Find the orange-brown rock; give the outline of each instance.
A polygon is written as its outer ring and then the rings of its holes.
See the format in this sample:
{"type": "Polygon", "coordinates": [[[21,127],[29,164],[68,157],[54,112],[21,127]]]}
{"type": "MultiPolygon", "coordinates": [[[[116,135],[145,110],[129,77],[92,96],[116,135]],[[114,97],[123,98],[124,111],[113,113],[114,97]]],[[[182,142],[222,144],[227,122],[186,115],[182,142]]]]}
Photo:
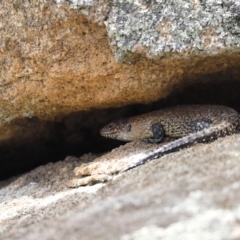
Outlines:
{"type": "MultiPolygon", "coordinates": [[[[108,1],[89,1],[93,6],[88,6],[90,13],[86,17],[80,5],[73,10],[67,1],[60,1],[59,5],[53,1],[35,1],[31,2],[25,1],[10,0],[2,4],[1,10],[0,63],[1,68],[0,75],[0,124],[19,118],[36,116],[47,120],[73,112],[98,108],[116,107],[134,103],[147,103],[163,98],[187,85],[200,81],[209,81],[213,73],[220,73],[213,77],[219,80],[227,80],[222,74],[230,71],[231,80],[239,80],[239,75],[236,70],[239,65],[240,56],[237,50],[229,52],[223,49],[217,54],[189,54],[185,51],[177,53],[173,56],[165,51],[165,55],[150,60],[145,57],[148,53],[145,46],[138,43],[129,55],[132,64],[118,63],[115,58],[120,53],[118,48],[115,53],[116,46],[112,43],[114,36],[110,34],[113,13],[108,1]],[[103,21],[109,11],[109,18],[106,32],[103,21]],[[111,51],[109,43],[113,46],[111,51]]],[[[204,31],[204,40],[208,35],[211,41],[212,31],[204,31]]],[[[155,28],[159,32],[164,26],[158,23],[155,28]]],[[[208,49],[213,45],[205,45],[208,49]]]]}

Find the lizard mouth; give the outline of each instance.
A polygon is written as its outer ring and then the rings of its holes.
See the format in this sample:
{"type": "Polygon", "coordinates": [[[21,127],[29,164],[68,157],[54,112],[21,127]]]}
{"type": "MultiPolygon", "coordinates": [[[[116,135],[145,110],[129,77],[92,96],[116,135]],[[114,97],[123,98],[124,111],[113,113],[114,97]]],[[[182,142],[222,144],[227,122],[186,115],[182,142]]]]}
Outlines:
{"type": "Polygon", "coordinates": [[[116,123],[110,123],[104,127],[100,130],[100,135],[108,138],[112,138],[114,139],[118,137],[118,131],[117,129],[118,127],[116,123]]]}
{"type": "Polygon", "coordinates": [[[125,137],[124,136],[125,134],[130,132],[131,128],[131,126],[126,119],[121,119],[121,120],[109,123],[109,124],[104,127],[100,130],[100,135],[101,135],[105,137],[119,140],[126,141],[125,137]]]}
{"type": "Polygon", "coordinates": [[[104,128],[103,127],[100,131],[100,135],[104,137],[115,139],[119,136],[118,135],[117,132],[109,131],[108,131],[104,128]]]}

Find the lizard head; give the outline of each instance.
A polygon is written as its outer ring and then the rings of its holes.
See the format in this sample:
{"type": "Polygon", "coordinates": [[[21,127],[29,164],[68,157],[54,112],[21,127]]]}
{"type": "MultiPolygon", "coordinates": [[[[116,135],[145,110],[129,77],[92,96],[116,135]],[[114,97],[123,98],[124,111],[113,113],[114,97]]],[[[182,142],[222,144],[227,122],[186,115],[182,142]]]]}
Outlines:
{"type": "Polygon", "coordinates": [[[128,119],[123,119],[113,122],[110,123],[104,127],[100,130],[100,134],[105,137],[119,140],[126,141],[131,141],[131,139],[129,139],[129,137],[131,130],[131,125],[128,121],[128,119]]]}

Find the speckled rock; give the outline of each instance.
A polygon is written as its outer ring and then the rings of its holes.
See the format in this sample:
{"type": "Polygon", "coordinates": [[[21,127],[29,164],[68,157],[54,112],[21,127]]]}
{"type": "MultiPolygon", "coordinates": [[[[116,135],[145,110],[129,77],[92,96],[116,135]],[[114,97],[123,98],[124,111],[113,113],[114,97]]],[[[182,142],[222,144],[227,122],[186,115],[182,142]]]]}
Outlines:
{"type": "MultiPolygon", "coordinates": [[[[153,58],[165,56],[169,53],[179,56],[180,54],[187,56],[190,54],[218,54],[228,50],[239,49],[240,45],[240,37],[239,39],[240,27],[239,15],[240,13],[240,2],[232,0],[228,1],[222,0],[218,1],[208,0],[203,1],[195,0],[190,1],[182,0],[172,0],[168,1],[160,0],[155,1],[143,0],[131,0],[125,1],[117,0],[111,1],[107,0],[103,1],[85,0],[75,0],[70,1],[70,6],[75,9],[79,9],[85,15],[99,24],[105,24],[110,41],[113,50],[117,61],[130,61],[129,57],[139,53],[150,58],[153,58]]],[[[57,0],[58,3],[69,3],[67,0],[57,0]]]]}
{"type": "MultiPolygon", "coordinates": [[[[80,139],[94,150],[99,142],[92,143],[96,135],[90,135],[106,120],[111,117],[111,111],[86,116],[82,113],[73,113],[87,110],[122,106],[137,103],[148,103],[165,98],[195,84],[194,90],[184,94],[190,104],[195,96],[198,102],[204,98],[207,91],[212,97],[217,92],[225,105],[234,94],[239,99],[240,67],[240,2],[232,0],[188,0],[162,1],[134,0],[130,1],[104,0],[36,0],[30,1],[9,0],[1,2],[0,43],[0,126],[6,124],[0,128],[1,163],[0,167],[2,175],[8,169],[13,169],[13,164],[8,158],[13,152],[22,153],[21,143],[28,155],[27,159],[20,154],[14,159],[17,169],[21,168],[25,161],[32,163],[31,144],[37,147],[40,153],[55,147],[54,158],[64,146],[73,144],[80,139]],[[202,98],[199,94],[200,85],[204,89],[202,98]],[[44,148],[39,147],[43,141],[44,148]],[[79,131],[77,135],[74,126],[79,131]],[[25,122],[21,118],[28,118],[25,122]]],[[[48,164],[23,175],[0,183],[0,238],[9,240],[20,239],[78,239],[80,235],[87,239],[144,239],[148,236],[164,239],[240,239],[240,207],[239,202],[240,194],[239,135],[234,135],[216,141],[210,144],[200,144],[188,149],[169,155],[133,170],[113,177],[111,181],[91,186],[69,189],[65,184],[74,177],[73,169],[81,163],[93,161],[96,156],[92,154],[85,155],[80,158],[70,157],[61,162],[48,164]]],[[[216,103],[214,96],[209,103],[216,103]]],[[[44,161],[46,157],[39,154],[44,161]]]]}
{"type": "Polygon", "coordinates": [[[88,162],[93,160],[96,156],[92,154],[85,155],[78,159],[70,157],[61,162],[40,167],[31,172],[24,175],[0,184],[0,219],[1,225],[0,238],[10,240],[27,239],[77,239],[83,235],[85,240],[96,239],[118,239],[125,240],[146,239],[146,235],[151,239],[204,239],[209,240],[216,239],[221,240],[228,239],[235,240],[240,238],[240,226],[239,222],[240,214],[240,167],[239,163],[240,153],[239,147],[240,143],[240,135],[235,135],[220,139],[210,144],[198,144],[193,147],[168,155],[137,168],[116,176],[108,183],[72,189],[68,189],[65,184],[73,175],[73,168],[81,162],[88,162]]]}
{"type": "MultiPolygon", "coordinates": [[[[28,1],[8,0],[1,5],[0,66],[0,176],[14,170],[22,169],[26,162],[35,167],[34,162],[53,161],[69,154],[78,155],[77,151],[65,154],[73,145],[85,152],[95,151],[89,148],[98,135],[98,131],[112,116],[110,110],[107,114],[89,110],[117,107],[140,103],[144,104],[159,100],[168,101],[167,97],[186,91],[181,97],[176,97],[175,104],[180,104],[183,98],[187,99],[187,104],[198,103],[210,103],[231,105],[240,102],[239,91],[240,87],[239,20],[239,1],[144,1],[76,0],[69,1],[63,0],[52,1],[42,0],[28,1]],[[195,87],[190,90],[184,90],[191,86],[195,87]],[[34,153],[29,150],[38,149],[34,153]],[[91,113],[86,117],[85,112],[91,113]]],[[[164,105],[171,105],[170,101],[164,105]]],[[[115,112],[121,113],[118,108],[115,112]]]]}
{"type": "Polygon", "coordinates": [[[115,54],[117,61],[124,61],[126,55],[130,52],[134,54],[142,54],[150,58],[153,58],[165,56],[169,57],[169,54],[180,57],[188,56],[194,54],[207,54],[214,55],[222,52],[231,51],[234,49],[239,51],[240,43],[239,32],[240,34],[240,23],[239,19],[240,9],[240,2],[232,0],[228,1],[215,1],[211,0],[201,1],[172,0],[168,1],[163,0],[151,1],[144,0],[138,1],[113,1],[111,10],[105,23],[115,54]]]}
{"type": "Polygon", "coordinates": [[[1,11],[0,62],[1,67],[0,76],[0,125],[16,118],[36,117],[49,120],[77,111],[121,106],[136,103],[148,103],[166,97],[190,84],[198,82],[210,82],[213,78],[222,81],[230,80],[226,77],[231,75],[231,81],[239,81],[239,62],[240,30],[239,17],[240,5],[239,1],[182,1],[131,1],[87,0],[25,1],[10,0],[1,5],[1,11]],[[122,62],[133,64],[123,64],[122,62]]]}

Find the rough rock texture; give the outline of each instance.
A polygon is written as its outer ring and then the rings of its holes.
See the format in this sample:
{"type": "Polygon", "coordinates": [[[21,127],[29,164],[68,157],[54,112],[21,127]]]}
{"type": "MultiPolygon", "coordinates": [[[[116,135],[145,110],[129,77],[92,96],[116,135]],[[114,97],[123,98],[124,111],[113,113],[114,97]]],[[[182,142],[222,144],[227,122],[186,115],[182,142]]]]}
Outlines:
{"type": "Polygon", "coordinates": [[[204,1],[194,0],[189,1],[183,0],[174,0],[167,1],[163,0],[151,1],[144,0],[136,1],[124,1],[114,0],[112,5],[108,18],[105,22],[107,28],[108,34],[111,39],[111,45],[115,47],[115,56],[118,61],[124,60],[126,53],[131,52],[145,55],[151,58],[156,57],[164,56],[169,53],[179,57],[203,53],[212,55],[235,48],[239,48],[240,44],[240,23],[239,19],[240,13],[240,2],[232,0],[228,1],[223,0],[219,1],[208,0],[204,1]]]}
{"type": "Polygon", "coordinates": [[[171,140],[166,140],[158,144],[147,144],[142,141],[136,141],[127,143],[124,145],[114,149],[108,153],[96,158],[92,162],[88,163],[82,163],[74,169],[75,178],[74,178],[67,182],[67,186],[72,187],[77,187],[95,183],[109,181],[112,177],[114,175],[122,171],[123,170],[127,169],[135,163],[133,162],[138,162],[141,157],[143,157],[144,153],[149,151],[154,150],[158,147],[165,144],[165,143],[171,140]]]}
{"type": "MultiPolygon", "coordinates": [[[[48,160],[57,156],[51,145],[64,151],[71,143],[86,152],[95,151],[84,147],[94,140],[99,127],[108,122],[109,114],[90,115],[86,118],[85,110],[124,106],[136,103],[148,103],[171,96],[188,88],[194,86],[175,99],[175,104],[181,103],[181,99],[187,99],[187,103],[210,103],[231,105],[240,102],[239,91],[240,86],[239,21],[239,1],[146,1],[74,0],[70,1],[60,0],[56,1],[50,0],[28,1],[11,0],[3,1],[0,7],[1,22],[0,49],[0,149],[1,160],[0,175],[7,169],[20,168],[27,162],[32,163],[37,160],[32,155],[48,160]],[[37,146],[39,151],[27,152],[37,146]],[[54,125],[47,121],[54,121],[54,125]],[[53,152],[44,154],[48,150],[53,152]],[[26,119],[25,122],[17,119],[26,119]]],[[[65,151],[76,156],[76,151],[65,151]]],[[[172,103],[167,101],[165,107],[172,103]]]]}
{"type": "Polygon", "coordinates": [[[134,103],[142,103],[151,102],[167,96],[173,91],[177,91],[187,85],[198,82],[211,81],[213,76],[219,81],[239,81],[239,62],[240,32],[239,19],[240,5],[239,1],[140,1],[112,1],[106,0],[66,1],[62,0],[54,1],[25,1],[12,0],[1,3],[1,12],[0,61],[1,70],[0,75],[0,125],[13,119],[36,116],[43,119],[52,119],[76,111],[119,106],[134,103]],[[135,63],[130,65],[115,62],[115,60],[135,63]],[[151,61],[145,57],[157,58],[151,61]]]}
{"type": "MultiPolygon", "coordinates": [[[[61,162],[40,167],[29,173],[22,176],[1,184],[0,195],[0,207],[1,239],[75,239],[82,235],[86,239],[146,239],[146,235],[152,239],[210,239],[226,239],[235,240],[240,238],[240,227],[239,223],[240,213],[239,199],[240,195],[240,167],[239,163],[240,153],[239,147],[240,143],[240,135],[234,135],[216,141],[210,144],[199,144],[191,148],[185,149],[179,152],[167,155],[157,160],[117,176],[110,182],[106,184],[101,184],[73,189],[67,189],[64,182],[71,178],[71,172],[80,159],[68,158],[61,162]]],[[[86,155],[81,158],[87,162],[93,160],[94,155],[86,155]]]]}
{"type": "MultiPolygon", "coordinates": [[[[240,58],[240,51],[239,1],[196,1],[143,1],[77,0],[68,1],[38,0],[10,0],[1,2],[0,11],[1,20],[0,25],[0,126],[5,124],[0,130],[0,176],[7,169],[13,169],[13,163],[8,158],[17,153],[14,159],[20,169],[26,162],[33,163],[32,144],[36,145],[40,153],[54,148],[60,151],[80,139],[90,147],[92,152],[101,144],[93,143],[93,125],[96,131],[101,121],[107,121],[111,114],[101,114],[86,118],[84,113],[75,112],[99,108],[117,107],[135,103],[149,103],[178,92],[194,84],[196,90],[184,95],[191,104],[193,96],[200,102],[199,86],[212,95],[217,93],[225,104],[230,98],[239,100],[240,58]],[[223,97],[219,92],[219,85],[224,92],[223,97]],[[22,144],[26,155],[22,155],[22,144]],[[210,89],[208,83],[215,85],[210,89]],[[79,117],[81,124],[75,122],[79,117]],[[28,118],[24,123],[21,118],[28,118]],[[56,120],[53,124],[47,121],[56,120]]],[[[151,233],[166,239],[182,236],[183,239],[194,239],[191,234],[198,232],[203,239],[240,239],[239,212],[239,156],[240,136],[232,136],[207,145],[202,145],[163,157],[160,161],[156,161],[118,176],[108,183],[68,190],[65,183],[73,177],[73,168],[83,161],[92,161],[95,156],[87,155],[79,159],[69,157],[65,161],[46,165],[24,175],[2,183],[0,189],[0,235],[2,239],[75,239],[82,235],[86,239],[139,239],[139,235],[151,233]]],[[[37,154],[45,162],[45,155],[37,154]]],[[[216,103],[217,99],[213,98],[209,103],[216,103]]],[[[51,160],[57,155],[53,152],[51,160]]]]}

